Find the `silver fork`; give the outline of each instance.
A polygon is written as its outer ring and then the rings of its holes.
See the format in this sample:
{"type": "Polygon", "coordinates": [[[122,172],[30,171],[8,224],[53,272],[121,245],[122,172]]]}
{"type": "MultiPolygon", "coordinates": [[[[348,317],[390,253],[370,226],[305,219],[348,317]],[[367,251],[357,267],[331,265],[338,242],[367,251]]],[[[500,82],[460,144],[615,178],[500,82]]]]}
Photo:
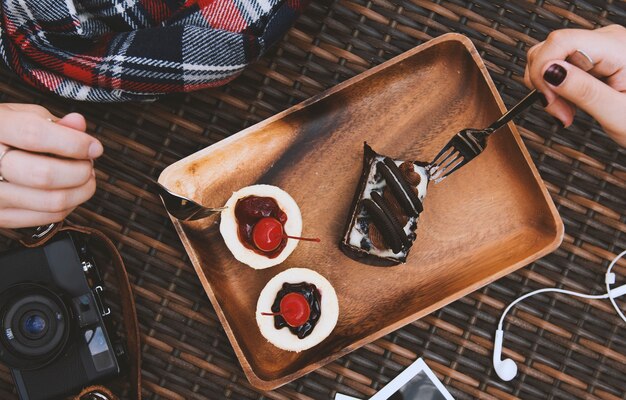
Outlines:
{"type": "Polygon", "coordinates": [[[472,160],[484,150],[487,144],[487,138],[493,133],[527,108],[543,95],[536,90],[533,90],[522,100],[493,123],[487,129],[465,129],[459,132],[452,137],[435,158],[426,168],[429,174],[429,180],[433,180],[438,183],[457,170],[472,160]]]}
{"type": "MultiPolygon", "coordinates": [[[[480,130],[476,129],[466,129],[458,133],[449,141],[435,158],[426,168],[429,173],[429,180],[433,180],[438,183],[479,155],[485,148],[487,144],[487,138],[494,132],[507,123],[537,100],[541,98],[541,93],[536,90],[532,90],[528,95],[491,125],[488,128],[480,130]]],[[[594,66],[594,62],[590,56],[582,50],[578,49],[567,57],[566,61],[576,66],[584,71],[590,71],[594,66]]]]}

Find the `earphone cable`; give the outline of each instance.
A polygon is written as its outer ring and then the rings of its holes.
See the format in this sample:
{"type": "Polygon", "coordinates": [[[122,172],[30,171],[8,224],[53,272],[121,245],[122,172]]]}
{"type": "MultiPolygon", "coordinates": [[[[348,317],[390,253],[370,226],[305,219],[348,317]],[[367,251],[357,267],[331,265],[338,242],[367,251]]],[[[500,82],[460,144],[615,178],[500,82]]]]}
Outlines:
{"type": "Polygon", "coordinates": [[[608,298],[611,302],[618,315],[626,322],[626,316],[622,313],[611,294],[610,282],[609,282],[608,277],[611,273],[611,271],[617,261],[626,255],[626,250],[624,250],[613,259],[610,264],[605,275],[607,278],[605,280],[607,291],[605,294],[599,295],[590,295],[563,289],[555,288],[546,288],[533,291],[526,294],[518,298],[508,305],[502,315],[498,324],[498,330],[503,330],[502,326],[505,318],[509,311],[517,304],[527,298],[541,293],[552,292],[560,293],[588,299],[604,299],[608,298]]]}
{"type": "Polygon", "coordinates": [[[611,271],[614,266],[617,262],[620,259],[626,255],[626,250],[624,250],[616,257],[612,261],[609,266],[607,270],[605,282],[607,290],[608,297],[615,310],[624,322],[626,323],[626,316],[622,312],[618,306],[613,296],[610,296],[611,291],[610,284],[615,282],[615,275],[611,271]],[[609,282],[609,276],[611,276],[611,282],[609,282]]]}
{"type": "Polygon", "coordinates": [[[590,295],[557,288],[544,288],[526,294],[520,297],[508,305],[501,317],[498,325],[498,329],[502,330],[503,321],[509,311],[513,307],[518,303],[529,297],[533,296],[537,294],[548,292],[554,292],[571,295],[578,297],[586,298],[591,299],[602,299],[609,298],[609,294],[607,293],[600,295],[590,295]]]}

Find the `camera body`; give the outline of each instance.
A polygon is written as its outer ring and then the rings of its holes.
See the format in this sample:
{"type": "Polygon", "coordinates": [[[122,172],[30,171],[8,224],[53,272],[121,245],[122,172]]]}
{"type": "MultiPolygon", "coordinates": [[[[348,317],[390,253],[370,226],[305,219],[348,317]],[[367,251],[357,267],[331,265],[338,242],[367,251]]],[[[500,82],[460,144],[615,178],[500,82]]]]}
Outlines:
{"type": "Polygon", "coordinates": [[[0,361],[9,365],[20,398],[26,400],[57,399],[78,392],[83,388],[119,375],[127,354],[123,342],[116,336],[110,310],[104,302],[104,288],[103,281],[82,236],[61,232],[42,247],[11,251],[0,255],[0,361]]]}

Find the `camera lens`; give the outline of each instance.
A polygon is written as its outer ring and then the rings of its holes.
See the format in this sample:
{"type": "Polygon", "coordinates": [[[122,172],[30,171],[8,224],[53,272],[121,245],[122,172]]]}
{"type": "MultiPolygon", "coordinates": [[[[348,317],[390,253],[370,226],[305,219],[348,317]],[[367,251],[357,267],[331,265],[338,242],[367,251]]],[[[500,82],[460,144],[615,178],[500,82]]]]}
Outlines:
{"type": "Polygon", "coordinates": [[[9,351],[4,352],[0,349],[1,359],[15,368],[24,369],[39,368],[51,361],[61,352],[69,336],[69,313],[62,299],[46,287],[33,284],[21,284],[10,288],[0,296],[0,346],[9,351]]]}
{"type": "Polygon", "coordinates": [[[44,316],[39,313],[34,313],[27,316],[23,319],[21,327],[23,334],[31,339],[37,339],[44,335],[48,324],[47,320],[44,316]]]}

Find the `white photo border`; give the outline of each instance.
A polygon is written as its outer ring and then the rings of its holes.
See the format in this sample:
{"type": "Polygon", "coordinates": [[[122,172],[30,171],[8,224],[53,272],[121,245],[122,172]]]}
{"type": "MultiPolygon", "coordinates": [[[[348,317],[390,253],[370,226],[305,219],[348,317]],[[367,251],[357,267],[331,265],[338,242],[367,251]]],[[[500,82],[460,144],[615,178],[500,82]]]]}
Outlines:
{"type": "Polygon", "coordinates": [[[401,373],[392,380],[373,396],[369,400],[385,400],[401,388],[415,376],[419,373],[423,371],[444,397],[447,400],[455,400],[452,396],[428,366],[422,358],[419,358],[410,365],[401,373]]]}
{"type": "Polygon", "coordinates": [[[361,400],[361,399],[354,397],[346,395],[339,393],[337,393],[334,399],[335,400],[361,400]]]}

